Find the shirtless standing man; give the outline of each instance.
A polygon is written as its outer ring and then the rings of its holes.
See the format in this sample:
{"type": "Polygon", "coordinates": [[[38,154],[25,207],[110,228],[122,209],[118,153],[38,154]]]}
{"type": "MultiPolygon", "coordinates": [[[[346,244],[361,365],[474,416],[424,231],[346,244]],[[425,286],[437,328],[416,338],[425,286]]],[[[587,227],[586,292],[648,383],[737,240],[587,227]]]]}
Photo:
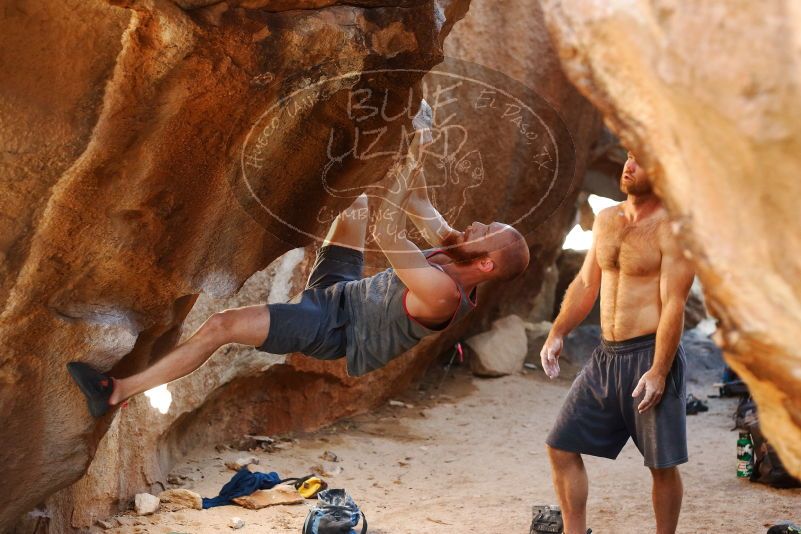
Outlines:
{"type": "Polygon", "coordinates": [[[614,459],[631,436],[653,476],[652,498],[658,534],[672,534],[676,531],[683,494],[683,487],[677,466],[687,461],[685,398],[685,355],[679,341],[683,330],[684,307],[694,276],[693,266],[686,259],[670,230],[667,212],[653,192],[651,182],[630,152],[621,179],[620,189],[629,196],[625,202],[600,212],[593,226],[594,241],[576,278],[568,288],[561,309],[541,353],[542,365],[550,379],[559,374],[558,360],[563,346],[563,338],[587,316],[600,292],[603,341],[573,384],[555,424],[546,441],[552,468],[553,481],[562,509],[565,534],[585,534],[588,481],[581,453],[614,459]]]}

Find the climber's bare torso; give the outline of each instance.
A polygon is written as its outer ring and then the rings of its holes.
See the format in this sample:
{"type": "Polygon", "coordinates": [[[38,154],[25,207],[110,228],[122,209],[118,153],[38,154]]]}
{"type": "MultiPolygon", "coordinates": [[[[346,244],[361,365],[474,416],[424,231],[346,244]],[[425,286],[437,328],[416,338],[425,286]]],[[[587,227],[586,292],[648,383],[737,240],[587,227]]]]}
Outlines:
{"type": "Polygon", "coordinates": [[[660,279],[663,246],[666,239],[671,239],[667,211],[661,206],[639,221],[633,222],[624,213],[624,203],[604,210],[599,214],[595,232],[597,261],[601,271],[601,325],[604,338],[610,340],[624,340],[656,332],[661,312],[660,279]]]}

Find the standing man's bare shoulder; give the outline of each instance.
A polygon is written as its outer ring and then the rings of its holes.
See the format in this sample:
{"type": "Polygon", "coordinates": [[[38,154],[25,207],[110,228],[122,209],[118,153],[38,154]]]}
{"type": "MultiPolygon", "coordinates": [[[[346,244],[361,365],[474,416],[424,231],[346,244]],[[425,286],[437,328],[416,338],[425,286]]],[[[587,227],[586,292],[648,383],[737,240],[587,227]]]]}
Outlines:
{"type": "Polygon", "coordinates": [[[603,209],[596,215],[593,227],[593,231],[600,240],[614,234],[620,229],[622,223],[623,203],[621,203],[603,209]]]}
{"type": "Polygon", "coordinates": [[[625,202],[622,202],[600,210],[596,216],[596,224],[599,225],[599,229],[606,229],[619,224],[619,220],[621,217],[623,206],[625,202]]]}

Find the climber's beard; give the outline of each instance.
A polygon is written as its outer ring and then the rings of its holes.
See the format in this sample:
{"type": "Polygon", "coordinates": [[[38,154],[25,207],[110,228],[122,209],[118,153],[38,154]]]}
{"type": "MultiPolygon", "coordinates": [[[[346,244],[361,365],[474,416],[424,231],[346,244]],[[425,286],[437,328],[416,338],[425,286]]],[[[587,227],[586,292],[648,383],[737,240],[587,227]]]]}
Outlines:
{"type": "Polygon", "coordinates": [[[460,263],[468,263],[472,261],[486,256],[488,252],[481,239],[477,242],[466,242],[470,240],[465,231],[456,234],[452,234],[443,239],[443,244],[445,249],[445,253],[453,260],[460,263]]]}

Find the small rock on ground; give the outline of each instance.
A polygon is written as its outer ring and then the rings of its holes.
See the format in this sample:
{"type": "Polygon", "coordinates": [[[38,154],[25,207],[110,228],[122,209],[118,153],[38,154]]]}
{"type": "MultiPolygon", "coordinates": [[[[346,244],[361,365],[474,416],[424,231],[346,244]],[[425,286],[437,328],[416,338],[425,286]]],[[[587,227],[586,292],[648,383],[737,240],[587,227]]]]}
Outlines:
{"type": "Polygon", "coordinates": [[[236,460],[224,462],[226,467],[235,471],[238,471],[244,467],[252,464],[256,465],[259,464],[259,458],[255,456],[239,457],[236,460]]]}
{"type": "Polygon", "coordinates": [[[114,518],[110,518],[105,520],[97,520],[96,523],[99,527],[105,530],[111,529],[120,525],[114,518]]]}
{"type": "Polygon", "coordinates": [[[154,513],[158,510],[160,502],[159,498],[148,493],[140,493],[135,495],[134,503],[135,505],[135,510],[138,515],[149,515],[154,513]]]}
{"type": "Polygon", "coordinates": [[[186,489],[169,489],[160,493],[158,497],[161,502],[173,504],[173,509],[189,508],[198,510],[202,510],[202,499],[201,495],[193,491],[186,489]]]}

